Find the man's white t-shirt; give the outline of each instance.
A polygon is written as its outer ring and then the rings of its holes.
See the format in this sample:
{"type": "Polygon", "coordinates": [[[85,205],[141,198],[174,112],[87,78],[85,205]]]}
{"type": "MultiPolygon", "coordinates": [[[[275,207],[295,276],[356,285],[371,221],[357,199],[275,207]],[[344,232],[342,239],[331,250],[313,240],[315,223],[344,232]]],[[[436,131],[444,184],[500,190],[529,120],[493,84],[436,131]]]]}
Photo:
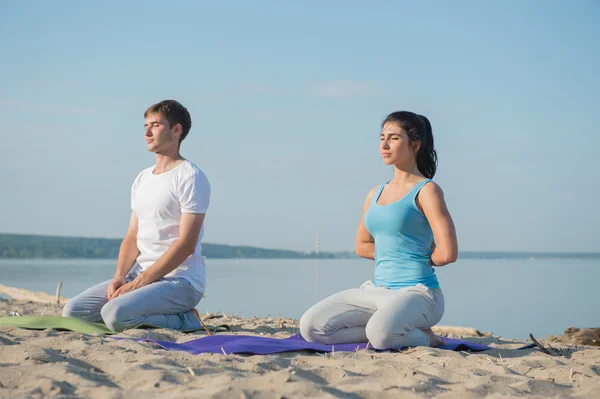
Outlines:
{"type": "MultiPolygon", "coordinates": [[[[210,195],[210,186],[206,175],[192,162],[186,160],[168,172],[158,175],[152,174],[155,166],[145,169],[138,174],[132,186],[131,193],[131,206],[139,221],[138,226],[137,245],[140,252],[135,270],[139,273],[147,269],[155,263],[179,237],[180,222],[182,213],[205,214],[208,208],[210,195]]],[[[202,254],[201,240],[203,236],[204,226],[202,226],[196,247],[195,253],[190,256],[179,266],[164,277],[182,278],[189,281],[197,291],[204,293],[206,284],[205,271],[205,259],[202,254]]]]}

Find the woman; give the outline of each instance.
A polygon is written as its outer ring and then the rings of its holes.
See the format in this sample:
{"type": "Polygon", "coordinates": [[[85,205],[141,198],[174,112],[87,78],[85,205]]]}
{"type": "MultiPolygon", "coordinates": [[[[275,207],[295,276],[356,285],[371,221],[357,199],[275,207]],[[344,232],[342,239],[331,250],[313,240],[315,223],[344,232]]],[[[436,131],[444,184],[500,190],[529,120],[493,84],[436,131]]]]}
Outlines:
{"type": "Polygon", "coordinates": [[[300,319],[300,332],[307,341],[328,344],[354,343],[368,341],[375,349],[386,349],[410,346],[438,346],[444,342],[430,329],[441,320],[444,310],[444,297],[433,268],[456,262],[458,249],[454,224],[446,206],[441,188],[430,180],[436,174],[437,158],[430,123],[426,117],[407,111],[391,113],[382,124],[380,150],[384,164],[394,166],[393,179],[372,189],[366,198],[356,240],[356,252],[361,257],[375,260],[374,278],[364,283],[357,289],[351,289],[332,295],[310,308],[300,319]]]}

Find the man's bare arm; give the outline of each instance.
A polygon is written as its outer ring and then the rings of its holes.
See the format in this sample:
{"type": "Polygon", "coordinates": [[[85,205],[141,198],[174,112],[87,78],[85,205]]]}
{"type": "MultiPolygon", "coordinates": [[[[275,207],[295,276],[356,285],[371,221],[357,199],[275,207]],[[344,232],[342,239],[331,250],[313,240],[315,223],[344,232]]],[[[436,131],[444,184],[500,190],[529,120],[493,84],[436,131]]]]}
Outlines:
{"type": "Polygon", "coordinates": [[[135,211],[132,211],[127,232],[121,244],[118,256],[117,267],[114,278],[124,278],[131,269],[140,253],[140,252],[137,246],[138,219],[135,211]]]}
{"type": "Polygon", "coordinates": [[[135,211],[132,211],[127,232],[121,244],[118,256],[117,266],[113,280],[107,289],[107,295],[109,300],[113,298],[116,291],[122,286],[126,284],[125,277],[134,264],[140,252],[137,246],[138,218],[135,211]]]}
{"type": "Polygon", "coordinates": [[[134,280],[117,289],[114,295],[116,297],[145,286],[159,280],[182,264],[187,258],[195,252],[200,232],[206,214],[191,214],[185,213],[181,215],[180,230],[180,236],[157,261],[134,280]]]}

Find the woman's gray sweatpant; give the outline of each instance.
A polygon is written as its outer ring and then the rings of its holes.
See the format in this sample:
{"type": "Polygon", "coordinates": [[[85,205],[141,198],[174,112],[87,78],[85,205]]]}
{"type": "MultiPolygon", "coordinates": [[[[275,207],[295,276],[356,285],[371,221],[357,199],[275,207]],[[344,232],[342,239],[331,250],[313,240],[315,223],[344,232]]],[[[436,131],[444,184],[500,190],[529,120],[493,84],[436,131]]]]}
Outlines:
{"type": "Polygon", "coordinates": [[[423,330],[430,328],[441,320],[444,310],[444,298],[441,288],[431,289],[421,284],[395,290],[375,286],[370,279],[357,289],[350,289],[333,295],[312,306],[300,319],[300,333],[307,341],[325,344],[334,344],[368,342],[376,349],[386,349],[410,346],[430,346],[430,338],[423,330]]]}
{"type": "MultiPolygon", "coordinates": [[[[200,322],[191,311],[199,302],[203,294],[194,289],[192,285],[187,280],[167,278],[158,281],[120,296],[109,301],[107,295],[107,289],[112,280],[105,281],[88,289],[70,300],[63,309],[62,317],[74,317],[93,322],[104,322],[108,328],[117,332],[143,325],[151,325],[157,327],[179,330],[193,330],[201,328],[200,322]]],[[[127,283],[132,281],[136,276],[130,273],[126,278],[127,283]]]]}

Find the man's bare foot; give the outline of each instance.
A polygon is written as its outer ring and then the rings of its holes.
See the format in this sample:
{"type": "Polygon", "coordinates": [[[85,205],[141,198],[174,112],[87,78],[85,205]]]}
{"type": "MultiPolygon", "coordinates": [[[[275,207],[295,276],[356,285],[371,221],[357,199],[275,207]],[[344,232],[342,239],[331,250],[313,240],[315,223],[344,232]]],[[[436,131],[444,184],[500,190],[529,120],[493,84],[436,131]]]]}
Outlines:
{"type": "Polygon", "coordinates": [[[430,340],[430,347],[435,347],[440,346],[445,344],[445,342],[442,337],[438,336],[433,332],[431,328],[429,328],[429,329],[422,330],[429,336],[430,340]]]}

